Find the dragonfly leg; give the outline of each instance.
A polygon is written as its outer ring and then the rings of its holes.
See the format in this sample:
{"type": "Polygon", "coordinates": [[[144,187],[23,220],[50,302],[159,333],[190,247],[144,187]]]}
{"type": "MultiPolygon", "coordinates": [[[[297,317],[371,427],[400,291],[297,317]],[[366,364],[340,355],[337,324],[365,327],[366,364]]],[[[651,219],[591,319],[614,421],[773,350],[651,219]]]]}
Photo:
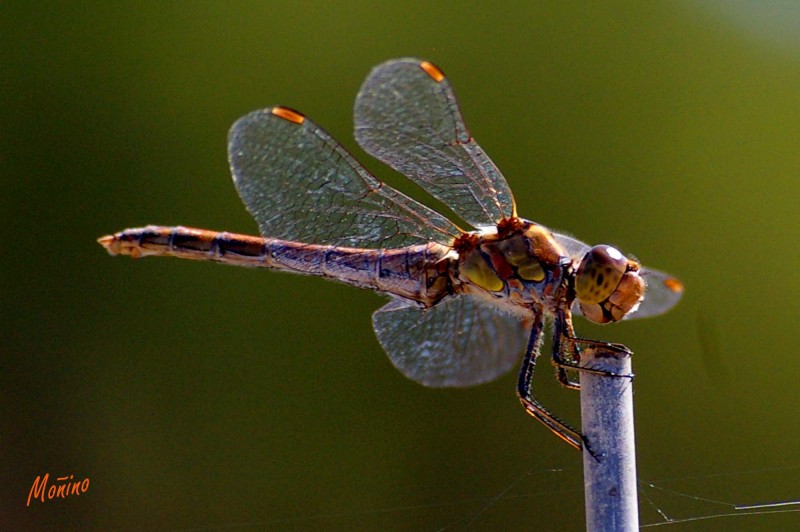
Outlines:
{"type": "Polygon", "coordinates": [[[634,374],[621,374],[593,368],[580,365],[581,351],[587,349],[593,349],[600,352],[608,353],[608,356],[623,355],[631,355],[630,350],[622,344],[605,342],[575,337],[570,314],[563,312],[559,312],[555,320],[554,344],[552,354],[552,363],[556,368],[556,374],[560,383],[570,389],[580,389],[580,384],[578,380],[570,378],[570,372],[577,373],[584,372],[608,377],[633,378],[634,374]]]}
{"type": "Polygon", "coordinates": [[[550,412],[534,398],[532,384],[536,359],[541,342],[543,325],[541,315],[537,313],[534,318],[526,351],[524,356],[518,381],[517,392],[519,398],[526,411],[568,444],[578,450],[582,449],[586,443],[585,437],[577,430],[567,424],[550,412]]]}

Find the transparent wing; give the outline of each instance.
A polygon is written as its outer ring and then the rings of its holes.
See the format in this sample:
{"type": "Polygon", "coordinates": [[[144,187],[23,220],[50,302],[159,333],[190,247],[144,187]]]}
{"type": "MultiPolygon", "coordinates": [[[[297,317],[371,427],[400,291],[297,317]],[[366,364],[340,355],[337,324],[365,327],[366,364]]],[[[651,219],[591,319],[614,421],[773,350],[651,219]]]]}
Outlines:
{"type": "Polygon", "coordinates": [[[480,147],[471,137],[465,125],[449,82],[437,67],[430,63],[414,59],[400,59],[387,62],[374,68],[363,84],[357,97],[355,107],[355,136],[360,145],[369,153],[411,179],[473,226],[494,225],[497,221],[514,215],[514,202],[512,193],[504,177],[480,147]]]}
{"type": "Polygon", "coordinates": [[[437,387],[454,386],[468,386],[490,381],[509,371],[518,361],[526,345],[526,326],[523,320],[472,297],[465,296],[451,298],[427,310],[400,300],[394,300],[373,313],[373,326],[379,341],[396,367],[409,378],[427,386],[437,387]]]}
{"type": "Polygon", "coordinates": [[[583,257],[584,254],[590,250],[591,246],[570,236],[555,232],[551,232],[556,240],[565,250],[568,256],[574,258],[578,258],[583,257]]]}
{"type": "Polygon", "coordinates": [[[256,221],[263,236],[310,243],[370,248],[397,247],[429,241],[449,244],[459,231],[449,220],[378,180],[363,168],[342,146],[319,127],[299,113],[283,107],[275,107],[248,114],[237,121],[229,131],[229,159],[235,185],[241,198],[256,221]]]}
{"type": "Polygon", "coordinates": [[[683,284],[676,278],[663,272],[646,268],[641,268],[640,273],[641,277],[645,280],[646,286],[646,292],[645,297],[636,311],[631,315],[625,317],[631,319],[655,316],[662,314],[669,310],[680,300],[683,290],[683,284]]]}
{"type": "MultiPolygon", "coordinates": [[[[646,284],[645,296],[636,311],[626,315],[623,319],[634,319],[655,316],[664,313],[673,307],[680,300],[683,290],[683,285],[678,279],[660,271],[642,267],[639,272],[646,284]]],[[[571,258],[580,258],[590,249],[588,245],[572,237],[554,232],[554,237],[571,258]]],[[[576,301],[571,309],[574,314],[582,314],[576,301]]]]}

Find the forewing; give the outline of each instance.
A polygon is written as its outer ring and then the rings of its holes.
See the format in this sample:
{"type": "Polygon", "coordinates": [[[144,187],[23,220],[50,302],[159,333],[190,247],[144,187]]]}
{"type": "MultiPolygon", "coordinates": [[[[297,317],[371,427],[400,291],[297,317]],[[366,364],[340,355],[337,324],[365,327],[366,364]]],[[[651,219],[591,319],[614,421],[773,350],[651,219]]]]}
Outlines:
{"type": "Polygon", "coordinates": [[[646,287],[645,297],[635,312],[626,316],[625,319],[631,319],[655,316],[665,313],[674,306],[675,306],[682,296],[683,286],[679,280],[663,272],[643,267],[640,271],[640,275],[645,281],[646,287]]]}
{"type": "Polygon", "coordinates": [[[429,241],[449,244],[459,231],[449,220],[378,180],[363,168],[342,146],[314,123],[299,113],[283,107],[274,107],[248,114],[234,123],[229,134],[229,159],[235,185],[247,208],[257,222],[262,236],[310,243],[369,248],[396,247],[429,241]]]}
{"type": "Polygon", "coordinates": [[[449,82],[436,66],[417,59],[400,59],[387,62],[374,68],[360,89],[355,106],[355,136],[360,145],[369,153],[411,179],[473,226],[491,225],[514,214],[514,202],[512,193],[505,179],[490,159],[472,138],[463,121],[456,99],[449,82]]]}
{"type": "Polygon", "coordinates": [[[562,234],[556,232],[552,232],[554,238],[564,249],[567,255],[572,258],[581,258],[587,252],[590,250],[590,246],[585,243],[570,236],[562,234]]]}
{"type": "Polygon", "coordinates": [[[395,300],[373,313],[373,326],[379,341],[396,367],[409,378],[427,386],[436,387],[468,386],[490,381],[509,371],[518,361],[526,344],[525,321],[472,297],[464,296],[449,299],[429,309],[424,309],[400,300],[395,300]]]}

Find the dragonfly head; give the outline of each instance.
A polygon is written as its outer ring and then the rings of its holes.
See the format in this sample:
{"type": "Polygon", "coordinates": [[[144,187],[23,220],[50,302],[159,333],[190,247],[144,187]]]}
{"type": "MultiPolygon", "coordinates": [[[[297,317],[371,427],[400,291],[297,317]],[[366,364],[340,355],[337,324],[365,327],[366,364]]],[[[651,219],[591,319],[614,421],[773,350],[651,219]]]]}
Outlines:
{"type": "Polygon", "coordinates": [[[586,252],[575,275],[575,292],[583,315],[592,322],[603,323],[620,321],[629,313],[635,311],[644,297],[645,283],[639,274],[640,264],[634,260],[627,258],[615,248],[607,245],[596,245],[586,252]]]}

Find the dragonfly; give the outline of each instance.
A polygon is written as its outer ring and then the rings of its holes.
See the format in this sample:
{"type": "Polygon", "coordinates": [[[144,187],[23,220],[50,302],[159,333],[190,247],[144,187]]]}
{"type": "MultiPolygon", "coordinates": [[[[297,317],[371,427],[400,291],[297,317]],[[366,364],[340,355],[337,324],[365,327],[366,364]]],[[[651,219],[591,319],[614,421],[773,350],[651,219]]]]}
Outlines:
{"type": "Polygon", "coordinates": [[[549,411],[533,395],[534,366],[547,331],[552,337],[551,359],[558,381],[569,389],[580,389],[580,372],[597,372],[613,377],[624,377],[581,366],[581,352],[590,348],[618,354],[631,354],[624,345],[578,338],[571,317],[578,314],[597,324],[658,315],[676,305],[684,288],[680,281],[668,274],[644,267],[608,244],[592,246],[518,216],[515,200],[507,181],[467,129],[450,82],[439,67],[425,60],[409,58],[388,61],[374,68],[361,87],[354,106],[355,138],[365,151],[402,174],[453,212],[445,217],[374,177],[339,143],[302,113],[279,105],[250,113],[235,122],[228,135],[229,163],[237,192],[257,223],[261,237],[184,227],[148,226],[124,230],[97,240],[111,255],[168,256],[319,276],[391,296],[391,300],[371,316],[376,337],[392,362],[406,377],[429,387],[463,387],[488,382],[508,372],[522,360],[516,392],[525,410],[575,449],[584,449],[587,443],[583,434],[549,411]]]}

